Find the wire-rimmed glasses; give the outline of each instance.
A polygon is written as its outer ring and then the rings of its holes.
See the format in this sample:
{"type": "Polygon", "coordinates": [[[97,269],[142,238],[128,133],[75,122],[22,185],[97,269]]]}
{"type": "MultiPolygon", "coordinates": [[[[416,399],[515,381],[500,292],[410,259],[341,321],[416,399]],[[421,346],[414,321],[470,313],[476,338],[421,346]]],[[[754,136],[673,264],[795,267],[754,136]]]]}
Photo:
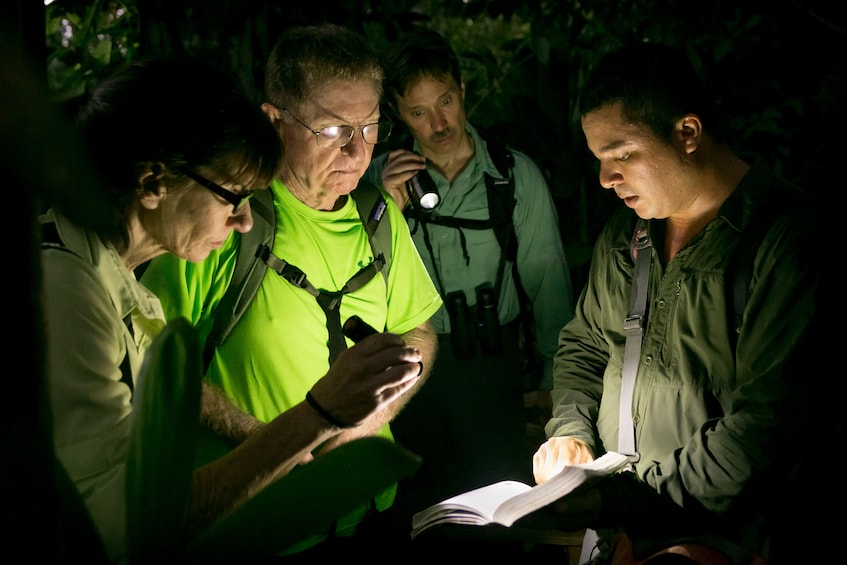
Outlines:
{"type": "Polygon", "coordinates": [[[356,127],[348,125],[328,126],[318,130],[314,130],[285,107],[279,107],[301,125],[314,134],[317,145],[323,148],[342,148],[348,144],[357,130],[361,130],[362,136],[366,143],[374,144],[386,141],[392,131],[393,123],[389,121],[382,121],[371,123],[356,127]]]}

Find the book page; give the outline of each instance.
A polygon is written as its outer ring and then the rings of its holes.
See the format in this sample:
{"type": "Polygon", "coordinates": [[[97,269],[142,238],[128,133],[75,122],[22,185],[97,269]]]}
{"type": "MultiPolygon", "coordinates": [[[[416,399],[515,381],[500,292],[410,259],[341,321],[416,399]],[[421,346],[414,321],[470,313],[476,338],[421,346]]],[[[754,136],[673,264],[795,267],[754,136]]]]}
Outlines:
{"type": "Polygon", "coordinates": [[[493,516],[493,521],[508,527],[512,525],[516,520],[563,497],[582,485],[588,484],[601,477],[610,475],[625,467],[629,460],[628,456],[615,452],[608,452],[599,458],[589,463],[565,467],[559,474],[519,496],[514,496],[504,502],[495,512],[493,516]]]}
{"type": "Polygon", "coordinates": [[[532,490],[532,486],[516,481],[502,481],[451,497],[418,513],[413,516],[412,524],[413,530],[417,531],[415,535],[431,525],[445,521],[455,523],[484,525],[492,522],[495,511],[504,501],[532,490]]]}

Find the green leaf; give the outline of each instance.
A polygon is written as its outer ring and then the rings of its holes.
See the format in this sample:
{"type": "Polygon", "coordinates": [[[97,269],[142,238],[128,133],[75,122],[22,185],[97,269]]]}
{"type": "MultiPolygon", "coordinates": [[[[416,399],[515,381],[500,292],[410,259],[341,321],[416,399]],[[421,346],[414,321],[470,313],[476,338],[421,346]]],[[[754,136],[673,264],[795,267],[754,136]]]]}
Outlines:
{"type": "Polygon", "coordinates": [[[169,558],[179,551],[191,495],[195,445],[199,420],[202,367],[199,340],[193,327],[183,318],[172,320],[155,338],[147,352],[135,386],[131,424],[132,428],[127,467],[127,517],[128,548],[130,561],[145,562],[169,558]]]}
{"type": "Polygon", "coordinates": [[[91,52],[92,57],[102,65],[106,66],[110,65],[112,52],[112,43],[111,39],[104,39],[96,42],[95,46],[91,52]]]}
{"type": "Polygon", "coordinates": [[[372,498],[403,478],[413,476],[420,464],[420,458],[388,439],[377,436],[370,436],[347,443],[300,467],[270,485],[189,544],[187,555],[189,562],[205,563],[211,560],[218,562],[250,562],[255,559],[271,557],[312,535],[326,531],[336,520],[358,507],[367,504],[372,498]]]}

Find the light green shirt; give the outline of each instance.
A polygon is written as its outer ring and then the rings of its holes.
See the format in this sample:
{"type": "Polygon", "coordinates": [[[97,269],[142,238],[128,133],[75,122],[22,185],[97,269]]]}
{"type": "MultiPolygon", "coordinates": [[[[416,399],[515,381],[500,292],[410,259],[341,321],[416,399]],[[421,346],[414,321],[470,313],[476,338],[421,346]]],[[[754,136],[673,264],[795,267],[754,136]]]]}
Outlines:
{"type": "Polygon", "coordinates": [[[55,451],[88,508],[108,556],[116,563],[126,559],[126,476],[127,451],[131,428],[132,393],[145,351],[153,337],[164,327],[164,315],[156,297],[135,280],[112,245],[105,245],[97,235],[78,227],[56,214],[56,227],[65,248],[49,247],[41,251],[43,300],[47,345],[47,384],[53,423],[52,431],[55,451]],[[127,316],[132,320],[133,334],[123,320],[127,316]]]}
{"type": "MultiPolygon", "coordinates": [[[[573,292],[555,206],[542,173],[531,159],[523,153],[512,149],[515,161],[514,171],[516,204],[513,215],[518,247],[517,263],[522,283],[532,303],[536,342],[536,352],[544,367],[541,389],[552,388],[552,359],[557,348],[558,332],[573,316],[573,292]]],[[[415,244],[428,271],[436,281],[436,272],[444,283],[443,296],[458,290],[464,291],[469,306],[476,304],[476,286],[496,282],[500,258],[500,248],[493,230],[459,229],[431,224],[427,224],[431,253],[426,245],[424,230],[413,220],[408,220],[415,244]]],[[[465,128],[473,140],[476,150],[472,159],[452,183],[432,167],[426,168],[435,182],[441,197],[437,210],[440,215],[485,220],[489,217],[484,173],[488,173],[497,178],[504,178],[508,171],[498,171],[488,152],[487,145],[469,122],[465,128]]],[[[504,280],[498,307],[499,319],[502,325],[517,318],[520,309],[510,263],[504,267],[504,280]]],[[[382,173],[389,155],[383,154],[373,160],[364,178],[382,187],[382,173]]],[[[441,307],[432,320],[437,333],[450,333],[449,317],[445,309],[441,307]]],[[[416,142],[413,151],[420,151],[416,142]]]]}

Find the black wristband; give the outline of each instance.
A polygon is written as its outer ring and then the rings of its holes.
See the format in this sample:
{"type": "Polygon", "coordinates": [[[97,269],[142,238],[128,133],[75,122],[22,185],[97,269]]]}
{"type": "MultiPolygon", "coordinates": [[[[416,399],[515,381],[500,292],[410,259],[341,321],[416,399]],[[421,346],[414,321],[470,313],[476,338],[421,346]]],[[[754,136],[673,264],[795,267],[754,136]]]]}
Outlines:
{"type": "Polygon", "coordinates": [[[358,426],[355,424],[349,424],[341,421],[334,416],[319,404],[310,391],[308,391],[305,398],[309,405],[319,414],[332,425],[341,428],[352,428],[358,426]]]}

